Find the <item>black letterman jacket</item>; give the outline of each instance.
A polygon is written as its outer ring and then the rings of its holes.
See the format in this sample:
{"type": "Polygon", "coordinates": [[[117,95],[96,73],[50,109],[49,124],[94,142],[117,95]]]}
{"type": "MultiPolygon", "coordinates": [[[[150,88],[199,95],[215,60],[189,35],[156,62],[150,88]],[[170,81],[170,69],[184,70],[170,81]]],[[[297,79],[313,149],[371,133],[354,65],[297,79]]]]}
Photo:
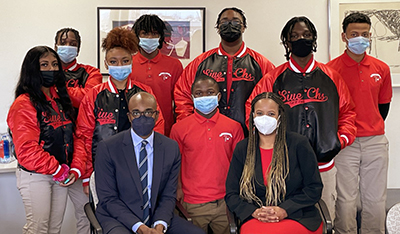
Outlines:
{"type": "Polygon", "coordinates": [[[44,112],[39,113],[33,105],[28,94],[22,94],[15,100],[11,107],[7,118],[7,122],[13,136],[13,140],[15,147],[16,157],[21,168],[28,171],[44,174],[56,174],[59,170],[61,164],[68,164],[75,173],[74,174],[80,176],[81,172],[85,170],[85,164],[84,159],[78,157],[73,159],[73,123],[64,113],[59,102],[59,98],[55,88],[51,87],[50,91],[53,97],[52,99],[46,96],[51,111],[50,116],[44,112]]]}
{"type": "Polygon", "coordinates": [[[274,69],[274,65],[262,55],[246,47],[244,41],[238,52],[234,55],[232,65],[229,65],[229,56],[223,49],[221,45],[219,47],[206,52],[200,55],[191,62],[184,70],[176,84],[174,94],[174,98],[176,106],[177,121],[178,121],[193,113],[193,104],[191,92],[191,86],[197,76],[204,75],[214,78],[218,83],[220,89],[221,97],[219,104],[220,113],[229,117],[241,123],[243,129],[247,132],[247,128],[245,125],[245,103],[258,81],[269,71],[274,69]],[[229,91],[229,101],[228,98],[228,90],[227,77],[232,76],[232,84],[229,91]]]}

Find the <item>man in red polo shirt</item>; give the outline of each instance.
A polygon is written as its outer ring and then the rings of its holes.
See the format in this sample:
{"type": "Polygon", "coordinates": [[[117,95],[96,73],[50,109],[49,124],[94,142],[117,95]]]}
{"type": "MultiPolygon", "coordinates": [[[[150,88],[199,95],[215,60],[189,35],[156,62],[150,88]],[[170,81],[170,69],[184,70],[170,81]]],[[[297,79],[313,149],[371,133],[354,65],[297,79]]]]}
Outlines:
{"type": "Polygon", "coordinates": [[[207,232],[208,226],[213,230],[213,233],[223,234],[228,233],[228,223],[226,215],[226,207],[224,199],[225,193],[225,182],[233,152],[236,145],[244,137],[241,125],[237,122],[221,114],[217,108],[219,100],[221,96],[217,82],[212,78],[201,74],[194,82],[191,89],[194,104],[195,112],[183,120],[175,124],[172,128],[170,137],[177,141],[182,155],[180,181],[178,184],[177,199],[181,201],[193,219],[193,223],[207,232]]]}
{"type": "Polygon", "coordinates": [[[178,59],[162,54],[160,50],[165,42],[164,30],[166,30],[165,23],[156,15],[142,15],[135,23],[132,28],[139,40],[139,53],[133,55],[131,79],[138,81],[151,87],[161,108],[165,122],[164,124],[165,130],[165,135],[169,136],[170,130],[174,122],[175,122],[173,110],[173,92],[175,84],[182,72],[183,68],[181,63],[178,59]]]}
{"type": "Polygon", "coordinates": [[[342,41],[346,43],[347,48],[343,54],[327,64],[338,71],[342,76],[349,89],[355,104],[357,135],[354,143],[341,151],[335,159],[337,170],[337,189],[338,197],[336,207],[335,229],[337,233],[357,233],[356,213],[357,195],[360,194],[361,204],[361,233],[385,233],[385,214],[388,165],[388,141],[384,134],[384,121],[387,116],[392,96],[391,76],[389,66],[377,59],[366,54],[366,50],[370,45],[371,32],[371,21],[367,15],[358,12],[348,15],[343,22],[342,41]]]}
{"type": "Polygon", "coordinates": [[[253,89],[260,79],[268,72],[274,68],[274,65],[262,55],[247,47],[244,42],[242,36],[247,26],[246,18],[243,11],[237,8],[233,7],[223,9],[218,16],[216,27],[221,38],[221,42],[219,46],[204,53],[195,58],[191,63],[187,65],[176,85],[174,93],[174,98],[176,106],[177,121],[181,120],[193,113],[194,109],[190,89],[195,77],[201,74],[214,78],[218,83],[221,94],[219,105],[220,113],[229,117],[239,122],[242,126],[245,135],[247,135],[248,130],[245,124],[245,103],[253,89]]]}

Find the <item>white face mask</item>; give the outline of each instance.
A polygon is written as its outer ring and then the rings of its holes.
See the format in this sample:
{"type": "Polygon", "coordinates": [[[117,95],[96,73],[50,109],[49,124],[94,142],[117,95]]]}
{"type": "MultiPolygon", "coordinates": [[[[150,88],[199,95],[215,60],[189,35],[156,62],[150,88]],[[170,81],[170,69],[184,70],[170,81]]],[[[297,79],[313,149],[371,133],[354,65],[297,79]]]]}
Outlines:
{"type": "Polygon", "coordinates": [[[277,119],[276,119],[273,117],[265,115],[261,116],[258,116],[254,118],[254,123],[259,132],[264,135],[268,135],[274,132],[278,125],[277,123],[277,119]]]}

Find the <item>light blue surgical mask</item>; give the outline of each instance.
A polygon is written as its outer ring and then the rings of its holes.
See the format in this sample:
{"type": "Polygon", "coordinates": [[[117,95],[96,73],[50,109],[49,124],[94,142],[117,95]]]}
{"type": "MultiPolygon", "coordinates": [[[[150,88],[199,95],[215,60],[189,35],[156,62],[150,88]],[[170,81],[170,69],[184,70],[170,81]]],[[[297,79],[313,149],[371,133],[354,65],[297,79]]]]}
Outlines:
{"type": "Polygon", "coordinates": [[[193,97],[194,106],[197,110],[206,115],[209,114],[217,108],[218,104],[218,94],[214,96],[207,96],[199,97],[197,98],[193,97]]]}
{"type": "Polygon", "coordinates": [[[139,45],[145,52],[149,54],[155,51],[159,45],[159,39],[161,38],[142,38],[140,37],[139,45]]]}
{"type": "Polygon", "coordinates": [[[346,38],[348,42],[348,44],[347,46],[350,51],[355,54],[363,54],[370,45],[370,39],[362,36],[357,37],[348,39],[346,38]]]}
{"type": "Polygon", "coordinates": [[[61,46],[57,46],[57,53],[59,56],[62,62],[67,63],[69,63],[73,61],[77,56],[77,52],[78,48],[74,46],[63,46],[59,45],[61,46]]]}
{"type": "Polygon", "coordinates": [[[115,79],[119,81],[125,80],[130,74],[132,71],[132,64],[128,65],[120,66],[111,66],[107,64],[108,66],[109,74],[115,79]]]}

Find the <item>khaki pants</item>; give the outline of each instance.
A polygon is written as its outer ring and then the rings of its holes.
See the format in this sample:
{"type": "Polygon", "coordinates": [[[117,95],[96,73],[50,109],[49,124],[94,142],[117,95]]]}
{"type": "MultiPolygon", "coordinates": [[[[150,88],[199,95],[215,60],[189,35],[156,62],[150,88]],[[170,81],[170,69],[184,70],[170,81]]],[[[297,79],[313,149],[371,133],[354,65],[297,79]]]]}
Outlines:
{"type": "Polygon", "coordinates": [[[337,170],[335,166],[333,168],[328,171],[322,172],[320,173],[322,181],[324,187],[323,187],[321,199],[326,203],[332,221],[335,220],[335,206],[337,198],[336,184],[336,180],[337,170]]]}
{"type": "Polygon", "coordinates": [[[77,222],[77,234],[89,234],[90,230],[90,224],[84,211],[84,205],[89,202],[89,199],[83,191],[82,180],[78,179],[75,183],[68,187],[68,194],[74,206],[75,210],[75,215],[77,222]]]}
{"type": "Polygon", "coordinates": [[[387,183],[388,161],[388,139],[383,135],[378,136],[364,137],[357,137],[354,143],[341,151],[335,159],[335,164],[337,168],[337,186],[338,198],[336,206],[336,216],[335,227],[336,233],[357,233],[356,212],[357,214],[357,195],[360,194],[361,206],[361,234],[372,234],[385,233],[385,218],[386,214],[385,210],[387,183]]]}
{"type": "Polygon", "coordinates": [[[58,234],[60,233],[65,210],[67,201],[68,188],[59,186],[52,180],[52,176],[35,173],[30,173],[18,168],[16,171],[17,187],[19,190],[24,204],[26,215],[26,223],[23,228],[23,234],[58,234]]]}
{"type": "Polygon", "coordinates": [[[191,217],[195,225],[203,229],[208,234],[208,225],[212,229],[213,233],[218,234],[229,234],[229,224],[227,219],[226,210],[226,205],[224,199],[220,199],[212,202],[197,204],[192,204],[184,202],[183,206],[187,211],[191,217]]]}

